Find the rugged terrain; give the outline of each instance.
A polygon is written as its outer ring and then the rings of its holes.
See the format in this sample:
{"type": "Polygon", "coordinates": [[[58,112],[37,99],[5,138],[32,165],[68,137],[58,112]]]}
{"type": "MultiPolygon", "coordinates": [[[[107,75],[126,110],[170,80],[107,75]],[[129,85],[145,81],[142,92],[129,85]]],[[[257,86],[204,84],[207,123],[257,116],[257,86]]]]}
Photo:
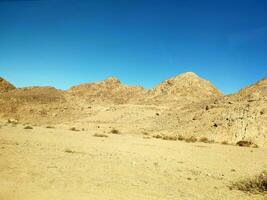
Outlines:
{"type": "Polygon", "coordinates": [[[89,129],[93,127],[99,127],[98,132],[103,132],[110,128],[116,128],[130,133],[139,134],[142,132],[147,132],[151,134],[194,136],[199,137],[207,137],[218,142],[226,141],[230,143],[235,143],[240,140],[248,140],[261,146],[265,146],[267,141],[267,127],[266,123],[267,117],[267,79],[264,79],[246,88],[235,94],[225,96],[208,81],[202,79],[192,72],[188,72],[172,78],[161,83],[151,90],[145,89],[139,86],[127,86],[123,84],[115,77],[111,77],[103,81],[96,83],[88,83],[75,86],[65,91],[50,87],[42,87],[16,88],[12,85],[3,79],[0,86],[0,116],[2,120],[14,119],[22,123],[28,123],[40,125],[51,124],[75,126],[79,128],[89,129]]]}
{"type": "Polygon", "coordinates": [[[17,88],[4,79],[0,79],[0,199],[10,200],[49,199],[69,200],[84,199],[161,199],[204,200],[231,199],[244,200],[253,199],[262,200],[267,198],[266,193],[247,193],[232,188],[231,185],[244,177],[250,177],[267,168],[267,78],[240,90],[237,94],[224,95],[209,82],[190,72],[172,78],[161,83],[151,90],[138,86],[126,86],[114,77],[95,83],[87,83],[72,87],[67,90],[61,90],[51,87],[37,87],[17,88]]]}

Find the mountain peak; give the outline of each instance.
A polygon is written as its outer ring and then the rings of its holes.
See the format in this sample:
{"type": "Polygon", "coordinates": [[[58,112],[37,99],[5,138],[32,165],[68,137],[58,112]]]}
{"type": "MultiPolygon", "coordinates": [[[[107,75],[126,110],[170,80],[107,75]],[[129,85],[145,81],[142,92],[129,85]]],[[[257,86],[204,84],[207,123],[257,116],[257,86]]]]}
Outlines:
{"type": "Polygon", "coordinates": [[[1,77],[0,78],[0,93],[7,92],[11,90],[15,89],[15,86],[10,83],[1,77]]]}
{"type": "Polygon", "coordinates": [[[108,77],[104,82],[109,83],[120,84],[121,83],[120,80],[119,80],[114,76],[110,76],[112,77],[108,77]]]}
{"type": "Polygon", "coordinates": [[[199,76],[193,72],[187,72],[183,73],[177,76],[184,77],[198,77],[199,79],[199,76]]]}
{"type": "Polygon", "coordinates": [[[152,95],[158,99],[182,100],[188,100],[193,102],[210,98],[215,98],[221,96],[223,94],[208,81],[203,79],[194,73],[192,72],[187,72],[174,77],[169,79],[163,82],[157,86],[153,89],[153,93],[152,95]]]}

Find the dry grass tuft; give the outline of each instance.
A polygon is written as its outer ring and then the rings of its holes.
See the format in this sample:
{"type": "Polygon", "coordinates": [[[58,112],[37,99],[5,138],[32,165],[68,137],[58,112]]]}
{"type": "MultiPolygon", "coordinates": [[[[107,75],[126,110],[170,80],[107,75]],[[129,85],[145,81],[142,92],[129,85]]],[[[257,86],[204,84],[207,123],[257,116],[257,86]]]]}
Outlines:
{"type": "Polygon", "coordinates": [[[229,141],[222,141],[221,144],[226,145],[230,144],[227,142],[229,141]]]}
{"type": "Polygon", "coordinates": [[[186,142],[190,143],[193,142],[191,143],[197,142],[197,138],[195,136],[191,136],[191,137],[185,139],[186,142]]]}
{"type": "Polygon", "coordinates": [[[92,136],[99,137],[108,137],[108,135],[99,133],[96,133],[92,136]]]}
{"type": "Polygon", "coordinates": [[[119,130],[115,129],[113,129],[109,132],[112,134],[120,134],[119,130]]]}
{"type": "Polygon", "coordinates": [[[232,189],[235,189],[240,190],[245,192],[256,193],[262,193],[267,194],[267,172],[266,170],[260,173],[260,174],[253,177],[244,179],[237,182],[233,184],[228,188],[232,189]]]}
{"type": "Polygon", "coordinates": [[[28,125],[29,126],[25,126],[24,129],[33,129],[33,127],[32,127],[28,125]]]}

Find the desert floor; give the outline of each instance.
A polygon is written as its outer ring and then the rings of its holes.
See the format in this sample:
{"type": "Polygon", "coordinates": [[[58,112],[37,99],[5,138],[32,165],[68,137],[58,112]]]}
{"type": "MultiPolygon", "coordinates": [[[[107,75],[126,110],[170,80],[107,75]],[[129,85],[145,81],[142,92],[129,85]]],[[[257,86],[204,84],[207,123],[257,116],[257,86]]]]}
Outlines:
{"type": "Polygon", "coordinates": [[[93,136],[93,132],[87,131],[71,131],[66,128],[57,128],[50,129],[43,127],[35,127],[31,130],[26,130],[21,124],[14,127],[7,125],[0,128],[0,200],[45,200],[49,199],[64,200],[77,200],[81,199],[100,200],[133,200],[137,199],[154,200],[190,200],[199,199],[203,200],[238,199],[267,199],[266,195],[254,195],[235,190],[231,190],[227,187],[233,182],[243,177],[254,175],[267,167],[267,148],[249,148],[218,144],[194,143],[187,143],[180,141],[168,141],[152,138],[146,139],[141,135],[135,135],[124,133],[116,135],[110,133],[106,138],[93,136]]]}

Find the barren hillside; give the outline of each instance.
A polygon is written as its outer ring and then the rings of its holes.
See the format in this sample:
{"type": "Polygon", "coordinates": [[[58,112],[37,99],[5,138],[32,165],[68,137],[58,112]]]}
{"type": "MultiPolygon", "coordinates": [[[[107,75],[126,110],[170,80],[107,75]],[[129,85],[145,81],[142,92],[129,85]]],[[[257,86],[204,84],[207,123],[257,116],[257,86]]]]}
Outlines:
{"type": "Polygon", "coordinates": [[[7,92],[11,90],[15,89],[15,85],[14,87],[12,84],[0,77],[0,93],[7,92]]]}
{"type": "Polygon", "coordinates": [[[218,142],[225,141],[234,143],[240,140],[249,140],[260,145],[265,146],[267,141],[267,127],[265,122],[267,121],[267,100],[266,93],[267,83],[265,79],[243,89],[238,93],[231,95],[225,96],[208,81],[202,79],[192,72],[189,72],[170,79],[163,82],[151,90],[147,90],[139,86],[127,86],[122,84],[118,79],[111,77],[104,81],[96,83],[88,83],[73,87],[65,91],[59,90],[52,87],[35,87],[16,89],[10,85],[11,90],[0,94],[0,115],[2,119],[6,120],[11,118],[23,122],[38,124],[67,124],[70,126],[80,126],[86,129],[97,127],[99,132],[115,127],[124,131],[137,134],[141,132],[182,135],[188,136],[193,135],[198,137],[205,136],[218,142]]]}
{"type": "Polygon", "coordinates": [[[188,72],[175,77],[174,77],[163,82],[148,92],[149,94],[146,100],[147,101],[167,103],[179,103],[186,104],[191,103],[198,102],[209,99],[214,99],[222,96],[222,93],[216,88],[208,81],[201,78],[192,72],[188,72]]]}

